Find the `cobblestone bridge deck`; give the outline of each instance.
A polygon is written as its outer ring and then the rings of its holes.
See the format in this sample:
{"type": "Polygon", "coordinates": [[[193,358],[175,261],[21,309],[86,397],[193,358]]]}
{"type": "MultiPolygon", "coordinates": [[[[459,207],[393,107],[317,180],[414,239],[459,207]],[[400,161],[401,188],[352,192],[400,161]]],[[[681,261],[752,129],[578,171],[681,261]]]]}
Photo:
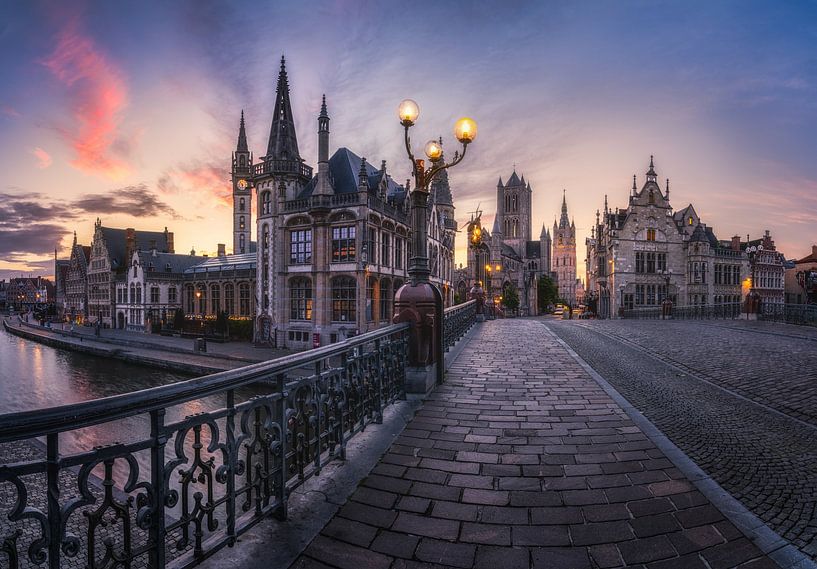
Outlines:
{"type": "MultiPolygon", "coordinates": [[[[540,320],[499,320],[482,324],[449,371],[447,383],[436,390],[354,493],[294,564],[298,569],[336,567],[345,569],[450,567],[471,568],[608,568],[617,567],[682,568],[777,567],[690,481],[540,320]]],[[[701,416],[694,415],[679,423],[682,442],[701,437],[697,445],[707,457],[722,451],[721,446],[705,451],[718,435],[711,421],[696,425],[709,412],[721,412],[701,400],[701,416]]],[[[681,384],[674,373],[670,380],[651,375],[651,382],[634,386],[624,394],[650,406],[653,400],[636,397],[640,389],[657,390],[666,398],[663,387],[654,389],[652,383],[681,384]]],[[[608,338],[587,346],[599,354],[622,351],[618,343],[608,338]]],[[[561,323],[548,323],[578,346],[583,327],[561,328],[561,323]]],[[[779,484],[776,498],[785,494],[784,464],[765,473],[779,484]]],[[[729,456],[730,464],[743,464],[737,455],[745,449],[737,446],[729,456]]],[[[814,478],[798,482],[801,491],[815,486],[814,478]]],[[[761,441],[765,423],[752,430],[761,441]]],[[[777,543],[778,553],[794,548],[777,543]]],[[[651,362],[642,352],[637,359],[651,362]]]]}

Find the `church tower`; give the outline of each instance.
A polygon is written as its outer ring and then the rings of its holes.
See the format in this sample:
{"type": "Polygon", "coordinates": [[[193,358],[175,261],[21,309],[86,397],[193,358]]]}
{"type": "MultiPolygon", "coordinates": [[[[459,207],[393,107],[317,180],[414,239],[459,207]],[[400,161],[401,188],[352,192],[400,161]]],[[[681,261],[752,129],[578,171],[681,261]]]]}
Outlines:
{"type": "Polygon", "coordinates": [[[575,222],[569,222],[565,193],[563,191],[563,200],[561,208],[561,215],[558,225],[554,222],[552,241],[553,252],[552,257],[552,270],[556,273],[558,289],[560,298],[573,306],[576,301],[576,237],[575,222]]]}
{"type": "Polygon", "coordinates": [[[249,180],[251,175],[252,156],[248,149],[248,145],[246,136],[244,114],[242,109],[236,150],[233,152],[231,173],[233,202],[233,254],[242,254],[250,251],[252,198],[249,180]]]}
{"type": "Polygon", "coordinates": [[[526,242],[531,240],[532,227],[531,206],[531,199],[532,191],[529,183],[525,183],[524,176],[520,179],[515,170],[505,185],[498,188],[498,202],[497,215],[501,211],[500,225],[505,243],[512,247],[520,257],[525,257],[526,242]]]}

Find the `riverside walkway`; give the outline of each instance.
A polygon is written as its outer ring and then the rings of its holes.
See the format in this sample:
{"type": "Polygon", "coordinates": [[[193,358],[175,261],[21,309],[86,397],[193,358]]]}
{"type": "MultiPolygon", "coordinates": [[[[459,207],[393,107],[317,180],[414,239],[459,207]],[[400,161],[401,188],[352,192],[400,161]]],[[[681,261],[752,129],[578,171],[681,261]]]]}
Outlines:
{"type": "MultiPolygon", "coordinates": [[[[729,497],[713,503],[698,488],[701,476],[688,477],[681,471],[690,472],[688,460],[601,379],[582,365],[540,320],[495,320],[480,325],[448,371],[447,383],[437,388],[352,495],[294,563],[296,569],[420,569],[433,567],[579,569],[624,567],[697,569],[799,567],[785,561],[791,546],[763,532],[745,535],[731,521],[744,514],[729,497]],[[754,544],[765,542],[764,550],[777,552],[774,562],[754,544]]],[[[257,558],[258,568],[270,560],[257,558]]]]}

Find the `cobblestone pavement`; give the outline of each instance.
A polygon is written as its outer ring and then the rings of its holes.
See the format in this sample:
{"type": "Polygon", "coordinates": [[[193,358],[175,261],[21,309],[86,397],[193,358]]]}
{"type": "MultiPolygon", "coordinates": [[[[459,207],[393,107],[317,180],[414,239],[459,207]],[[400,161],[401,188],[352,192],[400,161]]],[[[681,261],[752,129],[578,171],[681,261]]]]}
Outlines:
{"type": "Polygon", "coordinates": [[[432,395],[357,490],[293,565],[296,569],[335,567],[344,569],[453,567],[489,569],[542,568],[560,569],[629,567],[682,568],[776,567],[705,499],[538,321],[514,319],[485,322],[450,369],[447,382],[432,395]]]}
{"type": "Polygon", "coordinates": [[[549,321],[547,325],[567,343],[707,473],[765,523],[812,558],[817,558],[817,436],[817,357],[817,335],[810,329],[761,323],[626,321],[564,322],[549,321]]]}

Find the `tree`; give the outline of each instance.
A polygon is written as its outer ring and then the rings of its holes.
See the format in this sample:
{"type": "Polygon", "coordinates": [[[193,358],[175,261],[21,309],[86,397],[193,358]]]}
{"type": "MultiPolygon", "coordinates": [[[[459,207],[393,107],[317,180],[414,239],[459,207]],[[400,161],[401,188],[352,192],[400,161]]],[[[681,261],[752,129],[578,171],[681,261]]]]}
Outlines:
{"type": "Polygon", "coordinates": [[[503,290],[503,297],[502,301],[504,306],[514,312],[519,308],[520,302],[518,292],[515,286],[507,282],[503,290]]]}
{"type": "Polygon", "coordinates": [[[548,306],[556,304],[558,299],[558,289],[554,281],[548,276],[544,275],[539,277],[537,293],[539,314],[545,312],[548,308],[548,306]]]}
{"type": "Polygon", "coordinates": [[[174,329],[181,332],[183,330],[185,319],[185,314],[181,308],[177,308],[174,314],[173,325],[174,329]]]}

